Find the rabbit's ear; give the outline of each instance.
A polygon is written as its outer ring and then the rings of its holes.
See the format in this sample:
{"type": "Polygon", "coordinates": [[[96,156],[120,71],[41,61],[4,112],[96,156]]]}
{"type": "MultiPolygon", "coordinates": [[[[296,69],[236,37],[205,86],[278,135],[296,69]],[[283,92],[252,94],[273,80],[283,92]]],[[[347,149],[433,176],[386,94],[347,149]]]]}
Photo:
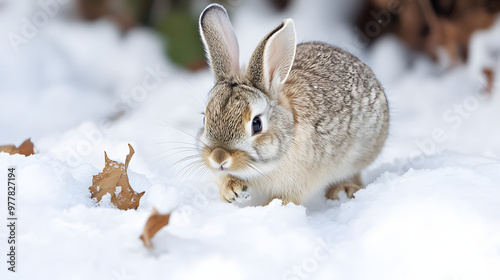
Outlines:
{"type": "Polygon", "coordinates": [[[256,87],[268,94],[270,98],[275,99],[277,91],[275,87],[285,82],[291,69],[294,60],[296,49],[296,40],[294,24],[292,19],[286,19],[272,31],[261,41],[252,55],[249,65],[248,72],[249,79],[253,82],[256,87]]]}
{"type": "Polygon", "coordinates": [[[239,69],[239,51],[237,39],[234,32],[227,13],[223,6],[216,4],[210,4],[202,13],[199,22],[199,26],[201,37],[203,41],[209,63],[214,75],[216,82],[219,81],[232,74],[238,73],[239,69]]]}

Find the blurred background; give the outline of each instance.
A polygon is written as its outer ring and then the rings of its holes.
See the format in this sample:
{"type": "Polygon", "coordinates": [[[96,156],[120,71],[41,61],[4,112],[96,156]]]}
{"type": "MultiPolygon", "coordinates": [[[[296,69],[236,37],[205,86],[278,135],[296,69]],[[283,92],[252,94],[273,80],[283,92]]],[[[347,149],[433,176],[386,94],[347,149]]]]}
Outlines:
{"type": "MultiPolygon", "coordinates": [[[[268,279],[499,279],[500,249],[499,194],[500,126],[500,0],[229,0],[218,2],[226,6],[239,41],[241,63],[246,64],[259,41],[285,18],[294,19],[298,42],[324,41],[353,53],[371,68],[383,85],[390,104],[390,132],[381,156],[362,173],[366,189],[357,193],[354,200],[326,201],[322,192],[316,196],[323,201],[305,207],[275,202],[266,207],[241,207],[220,202],[218,188],[198,162],[195,136],[202,125],[207,94],[213,86],[213,78],[207,66],[198,33],[198,15],[212,0],[0,0],[0,145],[19,144],[31,137],[36,155],[27,157],[0,153],[0,170],[15,166],[19,175],[19,272],[0,279],[51,279],[60,274],[65,279],[268,279]],[[88,195],[93,176],[104,169],[104,150],[112,161],[124,162],[130,143],[136,151],[127,169],[131,187],[138,192],[145,191],[137,211],[120,211],[107,204],[97,208],[88,195]],[[174,211],[168,227],[157,233],[154,250],[146,250],[138,238],[153,206],[161,213],[174,211]],[[322,258],[315,259],[319,247],[327,250],[331,257],[322,258]],[[299,267],[309,274],[290,273],[299,267]]],[[[1,226],[0,243],[7,244],[7,227],[1,226]]],[[[0,182],[7,182],[7,172],[0,171],[0,182]]],[[[0,199],[0,209],[7,209],[7,199],[0,199]]]]}
{"type": "MultiPolygon", "coordinates": [[[[192,138],[177,132],[179,128],[194,136],[201,125],[204,99],[212,84],[212,78],[206,64],[198,32],[198,18],[201,11],[213,1],[172,0],[0,0],[0,103],[0,144],[18,144],[31,137],[38,151],[51,153],[69,164],[94,163],[98,165],[104,149],[127,151],[126,142],[135,142],[139,149],[155,155],[169,147],[154,147],[155,143],[178,140],[194,142],[192,138]],[[157,124],[168,123],[159,128],[157,124]]],[[[391,134],[381,162],[399,159],[408,162],[421,155],[428,156],[446,150],[491,157],[500,157],[500,133],[496,122],[499,116],[498,86],[500,63],[500,1],[491,0],[259,0],[227,0],[218,2],[227,8],[239,40],[241,61],[246,62],[260,39],[284,18],[294,18],[299,42],[321,40],[345,49],[354,54],[371,67],[384,86],[391,105],[391,134]]],[[[145,156],[142,171],[156,169],[156,163],[145,156]]]]}

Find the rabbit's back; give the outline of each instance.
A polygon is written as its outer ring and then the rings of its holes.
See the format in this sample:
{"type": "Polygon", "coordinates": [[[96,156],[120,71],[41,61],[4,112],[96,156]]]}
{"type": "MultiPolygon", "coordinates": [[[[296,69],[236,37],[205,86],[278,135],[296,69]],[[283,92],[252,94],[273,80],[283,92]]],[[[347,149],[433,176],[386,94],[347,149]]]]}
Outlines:
{"type": "Polygon", "coordinates": [[[297,125],[310,132],[310,142],[316,157],[348,160],[361,168],[372,161],[379,152],[387,136],[388,124],[388,104],[382,87],[369,67],[354,56],[347,52],[322,42],[310,42],[297,45],[295,58],[292,68],[283,88],[284,93],[294,114],[294,120],[297,125]]]}

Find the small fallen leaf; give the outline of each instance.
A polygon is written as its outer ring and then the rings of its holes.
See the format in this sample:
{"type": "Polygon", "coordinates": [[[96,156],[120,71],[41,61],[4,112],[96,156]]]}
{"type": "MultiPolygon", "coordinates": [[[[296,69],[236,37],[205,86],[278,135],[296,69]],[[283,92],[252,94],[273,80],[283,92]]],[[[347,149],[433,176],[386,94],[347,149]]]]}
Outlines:
{"type": "Polygon", "coordinates": [[[10,145],[0,146],[0,152],[4,152],[8,153],[12,155],[17,154],[28,156],[35,154],[34,151],[34,146],[30,139],[26,139],[17,149],[14,145],[10,145]]]}
{"type": "Polygon", "coordinates": [[[161,214],[159,214],[157,210],[153,208],[153,210],[145,225],[143,234],[140,237],[144,244],[146,248],[152,248],[152,245],[151,240],[158,231],[169,223],[170,213],[165,215],[161,214]]]}
{"type": "Polygon", "coordinates": [[[138,193],[134,191],[130,185],[127,173],[128,165],[132,157],[135,152],[131,145],[129,144],[130,153],[126,156],[125,164],[110,160],[105,151],[105,166],[102,172],[93,176],[92,185],[89,189],[91,193],[91,199],[96,198],[97,202],[100,202],[103,196],[109,193],[111,196],[111,203],[115,205],[119,210],[138,209],[140,199],[144,194],[145,192],[138,193]]]}
{"type": "Polygon", "coordinates": [[[486,91],[489,95],[490,94],[493,92],[494,78],[494,73],[492,69],[486,68],[484,70],[483,68],[483,73],[485,76],[487,80],[486,91]]]}

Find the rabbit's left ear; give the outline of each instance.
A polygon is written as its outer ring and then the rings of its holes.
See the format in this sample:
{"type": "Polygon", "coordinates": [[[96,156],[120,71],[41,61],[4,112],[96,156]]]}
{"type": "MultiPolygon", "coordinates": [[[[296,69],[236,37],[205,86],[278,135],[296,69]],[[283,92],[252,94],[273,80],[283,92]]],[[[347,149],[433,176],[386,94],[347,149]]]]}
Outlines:
{"type": "Polygon", "coordinates": [[[296,40],[294,24],[292,19],[286,19],[265,37],[259,44],[252,55],[249,65],[248,71],[248,75],[253,84],[268,95],[272,99],[277,99],[275,87],[285,82],[292,67],[296,51],[296,40]]]}
{"type": "Polygon", "coordinates": [[[209,62],[215,78],[216,82],[220,81],[229,76],[239,72],[239,52],[238,43],[227,13],[223,6],[216,4],[210,4],[202,13],[199,22],[200,34],[203,41],[209,62]]]}

